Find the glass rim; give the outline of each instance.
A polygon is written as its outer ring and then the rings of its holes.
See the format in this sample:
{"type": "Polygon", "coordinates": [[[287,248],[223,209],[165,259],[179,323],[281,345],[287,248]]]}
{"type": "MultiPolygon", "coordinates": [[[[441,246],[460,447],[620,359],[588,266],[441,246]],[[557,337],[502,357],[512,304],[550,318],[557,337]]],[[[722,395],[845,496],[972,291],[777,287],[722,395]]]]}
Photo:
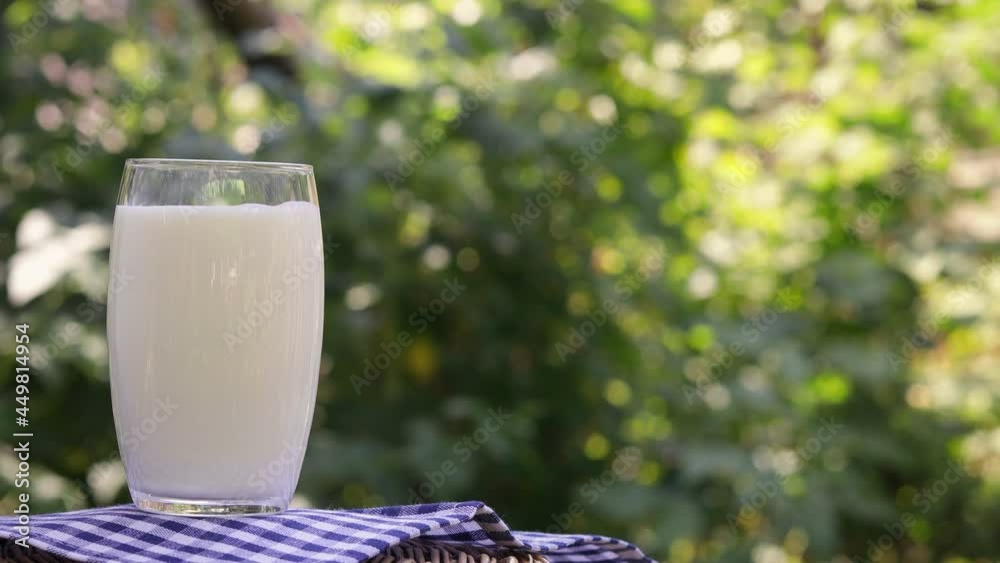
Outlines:
{"type": "Polygon", "coordinates": [[[158,158],[130,158],[125,161],[125,168],[165,169],[190,167],[188,168],[200,168],[217,167],[233,169],[237,168],[243,170],[255,170],[274,172],[283,172],[305,174],[313,174],[313,166],[309,164],[296,163],[228,160],[158,158]]]}

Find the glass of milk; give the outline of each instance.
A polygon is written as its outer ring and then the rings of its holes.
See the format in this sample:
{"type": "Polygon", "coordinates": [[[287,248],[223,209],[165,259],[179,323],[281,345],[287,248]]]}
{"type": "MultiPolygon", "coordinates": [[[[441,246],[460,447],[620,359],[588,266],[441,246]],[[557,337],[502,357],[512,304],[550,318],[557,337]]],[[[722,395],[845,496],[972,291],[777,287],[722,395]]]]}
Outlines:
{"type": "Polygon", "coordinates": [[[133,159],[126,163],[114,220],[107,318],[112,399],[119,445],[132,498],[141,509],[197,516],[270,513],[286,509],[295,490],[311,425],[318,379],[324,312],[324,262],[319,208],[312,166],[297,164],[195,160],[133,159]]]}

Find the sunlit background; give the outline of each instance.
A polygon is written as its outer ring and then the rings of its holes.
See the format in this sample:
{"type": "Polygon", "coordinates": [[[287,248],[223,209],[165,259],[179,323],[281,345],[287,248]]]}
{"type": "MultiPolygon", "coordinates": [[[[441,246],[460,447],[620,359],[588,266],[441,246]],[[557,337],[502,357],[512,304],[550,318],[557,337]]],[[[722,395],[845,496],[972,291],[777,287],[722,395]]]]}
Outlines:
{"type": "MultiPolygon", "coordinates": [[[[1000,41],[1000,2],[978,1],[647,2],[628,0],[369,2],[337,0],[130,2],[123,0],[1,1],[0,114],[0,363],[13,375],[14,323],[31,324],[32,509],[35,513],[128,502],[112,421],[104,324],[111,220],[124,158],[167,157],[305,162],[315,165],[326,241],[326,330],[316,417],[296,501],[300,506],[353,507],[444,500],[483,499],[517,529],[599,533],[629,539],[660,561],[986,562],[1000,559],[1000,258],[1000,41]],[[467,288],[418,332],[412,316],[440,295],[450,280],[467,288]],[[512,416],[466,457],[454,447],[482,426],[494,408],[512,416]],[[403,329],[415,335],[413,342],[371,379],[363,371],[403,329]],[[432,477],[448,461],[458,469],[441,483],[432,477]],[[616,465],[634,446],[642,455],[616,465]]],[[[5,376],[0,404],[0,513],[14,509],[13,378],[5,376]]]]}

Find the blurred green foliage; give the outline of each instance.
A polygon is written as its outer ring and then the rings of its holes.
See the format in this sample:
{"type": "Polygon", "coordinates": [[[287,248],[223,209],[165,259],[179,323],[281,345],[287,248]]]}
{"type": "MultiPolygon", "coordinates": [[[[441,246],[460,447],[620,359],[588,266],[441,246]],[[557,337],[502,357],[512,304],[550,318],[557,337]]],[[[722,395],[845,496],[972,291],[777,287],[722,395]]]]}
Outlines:
{"type": "MultiPolygon", "coordinates": [[[[413,502],[421,490],[430,500],[483,499],[515,527],[609,534],[631,539],[660,561],[854,561],[906,514],[914,516],[904,538],[883,543],[883,561],[989,561],[1000,557],[999,304],[1000,178],[999,3],[988,1],[890,3],[879,0],[710,2],[436,0],[430,3],[291,0],[276,2],[278,34],[261,38],[298,62],[297,78],[246,63],[230,40],[213,29],[212,14],[188,4],[56,1],[50,8],[19,0],[4,8],[0,101],[1,340],[12,343],[14,322],[31,323],[34,361],[31,402],[35,512],[129,501],[117,457],[108,385],[104,319],[108,238],[118,180],[126,157],[235,158],[312,163],[316,168],[327,247],[326,331],[317,409],[298,502],[340,507],[413,502]],[[476,432],[492,407],[513,416],[466,459],[453,445],[476,432]],[[415,340],[371,382],[357,377],[405,329],[415,340]],[[468,288],[424,326],[412,317],[439,295],[448,279],[468,288]],[[639,447],[642,459],[611,475],[616,456],[629,446],[639,447]],[[428,477],[450,459],[459,469],[439,487],[428,477]],[[953,462],[967,474],[939,491],[953,462]]],[[[3,379],[0,509],[13,509],[13,383],[3,379]]],[[[13,344],[0,351],[4,373],[13,374],[13,344]]]]}

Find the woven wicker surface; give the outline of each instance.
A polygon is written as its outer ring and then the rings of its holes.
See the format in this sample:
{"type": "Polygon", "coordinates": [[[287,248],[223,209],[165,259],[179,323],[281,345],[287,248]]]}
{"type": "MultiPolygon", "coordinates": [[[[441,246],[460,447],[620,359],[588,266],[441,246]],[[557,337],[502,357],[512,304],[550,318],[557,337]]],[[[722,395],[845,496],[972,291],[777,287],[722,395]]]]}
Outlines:
{"type": "Polygon", "coordinates": [[[31,548],[26,549],[16,544],[12,541],[0,540],[0,561],[15,563],[67,563],[72,561],[66,558],[49,554],[43,551],[31,548]]]}

